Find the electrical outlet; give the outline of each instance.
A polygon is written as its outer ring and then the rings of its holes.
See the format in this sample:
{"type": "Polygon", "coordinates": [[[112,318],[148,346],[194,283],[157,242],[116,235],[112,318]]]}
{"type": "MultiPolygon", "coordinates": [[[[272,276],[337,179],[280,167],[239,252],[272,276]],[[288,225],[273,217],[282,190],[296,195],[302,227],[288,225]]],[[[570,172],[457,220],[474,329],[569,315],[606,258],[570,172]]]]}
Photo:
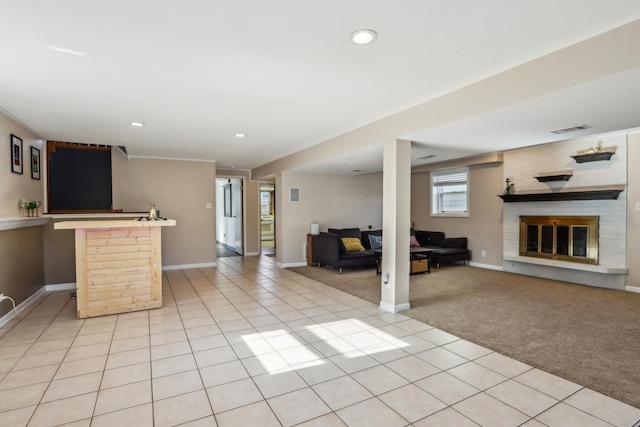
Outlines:
{"type": "Polygon", "coordinates": [[[481,250],[481,257],[484,257],[482,258],[486,257],[486,250],[481,250]]]}
{"type": "Polygon", "coordinates": [[[390,289],[391,288],[390,281],[389,273],[385,273],[383,276],[383,283],[386,289],[390,289]]]}

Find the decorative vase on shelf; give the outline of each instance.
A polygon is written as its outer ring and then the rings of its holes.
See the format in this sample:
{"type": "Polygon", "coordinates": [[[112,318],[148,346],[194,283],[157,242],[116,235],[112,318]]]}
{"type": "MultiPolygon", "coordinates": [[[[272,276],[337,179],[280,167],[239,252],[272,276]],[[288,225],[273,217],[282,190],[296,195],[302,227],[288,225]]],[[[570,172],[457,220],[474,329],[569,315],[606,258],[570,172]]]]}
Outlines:
{"type": "Polygon", "coordinates": [[[26,217],[30,216],[30,209],[29,207],[31,202],[28,200],[23,198],[19,200],[19,206],[21,214],[22,217],[26,217]]]}
{"type": "Polygon", "coordinates": [[[510,179],[508,178],[507,177],[505,181],[506,185],[505,190],[504,189],[503,195],[510,195],[514,193],[514,184],[510,182],[510,179]]]}
{"type": "Polygon", "coordinates": [[[155,203],[150,203],[149,219],[154,220],[152,219],[157,219],[157,212],[155,207],[155,203]]]}

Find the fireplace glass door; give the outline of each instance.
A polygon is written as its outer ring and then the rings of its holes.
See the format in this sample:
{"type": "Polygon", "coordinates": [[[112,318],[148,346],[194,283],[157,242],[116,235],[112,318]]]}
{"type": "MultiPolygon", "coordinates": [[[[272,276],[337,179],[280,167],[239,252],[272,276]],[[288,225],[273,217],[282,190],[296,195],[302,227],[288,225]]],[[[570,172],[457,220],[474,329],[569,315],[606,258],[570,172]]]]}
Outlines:
{"type": "Polygon", "coordinates": [[[597,264],[598,252],[598,216],[584,217],[571,217],[559,216],[555,217],[529,216],[521,216],[520,221],[520,255],[584,263],[597,264]]]}

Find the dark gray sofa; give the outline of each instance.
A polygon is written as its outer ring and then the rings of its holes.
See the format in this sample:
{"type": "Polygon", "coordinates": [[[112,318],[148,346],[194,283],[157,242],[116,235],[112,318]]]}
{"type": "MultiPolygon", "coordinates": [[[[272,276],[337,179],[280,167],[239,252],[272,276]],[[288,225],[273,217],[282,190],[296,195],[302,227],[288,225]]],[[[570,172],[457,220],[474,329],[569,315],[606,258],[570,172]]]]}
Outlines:
{"type": "Polygon", "coordinates": [[[432,265],[435,264],[437,268],[443,263],[461,261],[468,262],[471,258],[471,251],[468,249],[466,237],[447,238],[443,232],[422,231],[416,230],[415,233],[416,239],[421,246],[434,249],[430,254],[429,258],[432,265]]]}
{"type": "MultiPolygon", "coordinates": [[[[366,267],[376,266],[375,253],[371,251],[369,235],[382,235],[382,230],[366,230],[362,231],[358,228],[335,229],[330,227],[328,231],[312,237],[312,263],[320,267],[327,266],[339,269],[341,274],[343,268],[366,267]],[[342,237],[356,237],[360,240],[366,251],[348,252],[342,241],[342,237]]],[[[415,237],[421,247],[434,249],[429,255],[430,265],[435,265],[439,268],[441,263],[460,261],[470,261],[471,253],[467,246],[467,238],[463,237],[451,238],[446,238],[444,232],[420,231],[415,231],[415,237]]]]}
{"type": "Polygon", "coordinates": [[[321,266],[327,266],[339,269],[341,274],[343,268],[364,267],[372,267],[376,265],[375,258],[375,253],[370,250],[368,235],[370,233],[381,233],[382,230],[361,232],[359,228],[355,228],[337,229],[329,228],[327,233],[322,232],[318,235],[314,235],[312,239],[312,261],[314,265],[321,266]],[[342,241],[342,237],[356,237],[361,240],[362,244],[368,250],[362,251],[348,252],[342,241]]]}

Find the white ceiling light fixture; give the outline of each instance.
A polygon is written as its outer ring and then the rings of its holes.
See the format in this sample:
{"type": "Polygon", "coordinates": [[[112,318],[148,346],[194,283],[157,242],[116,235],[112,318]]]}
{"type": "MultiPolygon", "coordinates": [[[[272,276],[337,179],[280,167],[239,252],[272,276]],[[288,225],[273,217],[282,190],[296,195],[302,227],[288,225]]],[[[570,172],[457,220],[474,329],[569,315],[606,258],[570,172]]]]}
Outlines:
{"type": "Polygon", "coordinates": [[[236,132],[235,137],[240,138],[245,138],[246,136],[246,134],[242,133],[237,133],[236,132]]]}
{"type": "Polygon", "coordinates": [[[378,34],[374,31],[369,29],[361,29],[351,33],[349,36],[350,40],[355,44],[360,45],[364,45],[369,44],[373,42],[377,39],[378,34]]]}
{"type": "Polygon", "coordinates": [[[144,127],[145,125],[144,123],[138,122],[131,122],[129,123],[131,126],[138,127],[144,127]]]}
{"type": "Polygon", "coordinates": [[[55,46],[47,46],[51,49],[55,51],[68,54],[81,56],[85,54],[82,52],[64,48],[55,46]]]}

